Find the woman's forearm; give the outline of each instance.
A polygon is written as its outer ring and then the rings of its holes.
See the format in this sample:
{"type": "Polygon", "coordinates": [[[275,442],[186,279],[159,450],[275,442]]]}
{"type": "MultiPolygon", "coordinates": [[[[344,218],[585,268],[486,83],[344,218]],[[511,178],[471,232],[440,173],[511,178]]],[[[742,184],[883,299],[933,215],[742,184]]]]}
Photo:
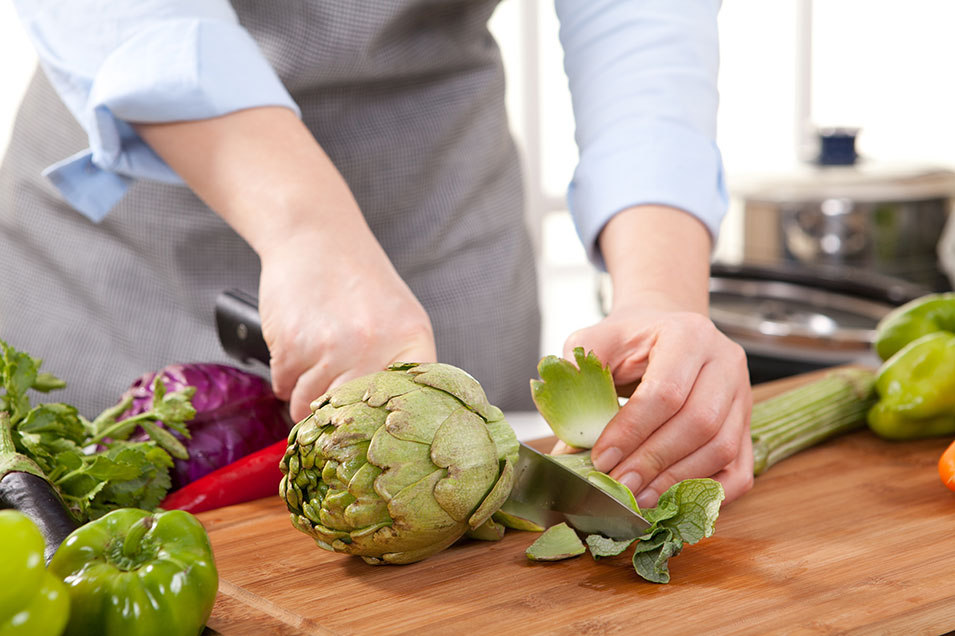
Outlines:
{"type": "Polygon", "coordinates": [[[334,236],[336,241],[371,240],[371,234],[345,181],[308,130],[292,111],[278,107],[264,107],[240,111],[216,118],[192,121],[135,125],[137,132],[183,179],[200,198],[221,216],[261,255],[273,249],[282,249],[292,237],[311,235],[334,236]]]}
{"type": "Polygon", "coordinates": [[[705,226],[690,214],[670,207],[653,205],[642,205],[627,209],[614,216],[603,229],[599,238],[601,250],[613,283],[614,305],[651,302],[663,309],[690,311],[706,314],[708,309],[709,259],[711,248],[711,237],[705,226]]]}

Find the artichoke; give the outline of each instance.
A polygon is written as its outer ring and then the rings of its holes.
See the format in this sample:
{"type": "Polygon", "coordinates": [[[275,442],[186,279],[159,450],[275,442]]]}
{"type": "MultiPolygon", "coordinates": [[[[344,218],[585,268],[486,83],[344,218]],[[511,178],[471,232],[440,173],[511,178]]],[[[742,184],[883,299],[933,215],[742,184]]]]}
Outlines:
{"type": "Polygon", "coordinates": [[[311,536],[323,549],[360,556],[370,564],[416,562],[444,549],[466,534],[481,539],[501,538],[504,529],[491,518],[508,497],[513,483],[519,442],[498,408],[490,404],[480,384],[463,370],[443,363],[402,363],[348,382],[320,397],[311,404],[312,413],[293,427],[281,468],[284,474],[279,490],[288,507],[294,527],[311,536]]]}

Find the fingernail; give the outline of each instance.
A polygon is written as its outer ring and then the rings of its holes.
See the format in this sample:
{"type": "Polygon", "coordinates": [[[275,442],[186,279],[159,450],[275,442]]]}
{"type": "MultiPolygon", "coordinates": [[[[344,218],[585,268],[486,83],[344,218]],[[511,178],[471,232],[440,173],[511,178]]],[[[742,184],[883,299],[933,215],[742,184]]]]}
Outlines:
{"type": "Polygon", "coordinates": [[[637,503],[640,508],[649,508],[656,505],[659,498],[659,496],[653,489],[646,489],[637,496],[636,499],[637,503]]]}
{"type": "Polygon", "coordinates": [[[609,472],[622,459],[623,455],[622,451],[618,448],[614,447],[610,447],[601,452],[596,457],[592,457],[592,459],[594,466],[598,471],[605,472],[609,472]]]}
{"type": "Polygon", "coordinates": [[[628,472],[621,477],[618,481],[625,485],[627,487],[633,492],[638,492],[642,484],[642,478],[637,472],[628,472]]]}

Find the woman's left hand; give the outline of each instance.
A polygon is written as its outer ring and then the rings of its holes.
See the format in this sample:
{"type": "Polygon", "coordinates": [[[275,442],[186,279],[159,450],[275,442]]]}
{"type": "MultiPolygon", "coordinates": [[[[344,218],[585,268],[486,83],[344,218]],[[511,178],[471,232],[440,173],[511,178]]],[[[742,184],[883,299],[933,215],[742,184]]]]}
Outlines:
{"type": "Polygon", "coordinates": [[[753,460],[749,424],[752,401],[746,358],[742,348],[723,335],[708,318],[699,313],[666,308],[665,299],[645,299],[641,303],[616,306],[603,321],[572,334],[565,344],[564,358],[572,359],[572,349],[577,346],[593,351],[610,369],[619,388],[639,382],[626,404],[610,422],[592,450],[595,467],[632,488],[641,507],[654,506],[660,494],[674,484],[686,478],[711,477],[722,483],[728,503],[746,492],[753,484],[753,460]]]}

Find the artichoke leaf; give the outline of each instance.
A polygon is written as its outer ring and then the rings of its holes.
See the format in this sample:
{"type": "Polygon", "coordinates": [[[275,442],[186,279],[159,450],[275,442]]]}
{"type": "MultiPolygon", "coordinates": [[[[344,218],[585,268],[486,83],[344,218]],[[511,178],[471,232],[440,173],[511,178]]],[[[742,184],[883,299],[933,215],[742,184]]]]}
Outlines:
{"type": "Polygon", "coordinates": [[[413,377],[403,374],[381,372],[374,374],[371,378],[363,398],[367,405],[374,408],[378,408],[387,404],[391,399],[422,388],[414,381],[413,377]]]}
{"type": "Polygon", "coordinates": [[[440,469],[431,460],[431,449],[429,445],[395,438],[385,428],[381,428],[373,437],[367,451],[367,460],[382,469],[382,473],[375,481],[375,491],[386,501],[393,499],[405,488],[440,469]]]}
{"type": "Polygon", "coordinates": [[[368,536],[355,537],[352,545],[353,553],[360,554],[381,554],[423,549],[441,543],[448,537],[453,537],[452,543],[463,535],[466,529],[466,524],[454,520],[435,501],[433,491],[437,482],[444,477],[445,469],[438,469],[431,474],[404,489],[388,503],[388,512],[393,521],[392,525],[381,528],[368,536]]]}
{"type": "Polygon", "coordinates": [[[399,439],[428,444],[434,439],[436,431],[449,416],[462,407],[461,401],[449,394],[433,391],[416,386],[414,390],[393,398],[387,402],[387,407],[390,412],[385,421],[385,426],[389,433],[399,439]]]}
{"type": "Polygon", "coordinates": [[[511,491],[515,480],[514,465],[509,460],[505,460],[501,470],[501,474],[489,493],[468,521],[469,526],[473,528],[482,524],[504,505],[511,491]]]}
{"type": "Polygon", "coordinates": [[[329,405],[336,409],[351,404],[364,401],[365,396],[369,387],[376,377],[386,372],[379,372],[350,380],[321,396],[312,403],[312,410],[314,411],[329,405]]]}
{"type": "Polygon", "coordinates": [[[502,539],[506,530],[505,526],[496,522],[493,517],[488,519],[482,524],[475,528],[469,529],[465,534],[470,538],[485,541],[497,541],[502,539]]]}
{"type": "Polygon", "coordinates": [[[362,402],[339,408],[330,419],[330,424],[334,427],[320,437],[320,448],[327,455],[333,454],[336,449],[346,447],[361,442],[370,440],[378,429],[384,425],[387,414],[380,409],[372,408],[362,402]]]}
{"type": "Polygon", "coordinates": [[[491,406],[481,385],[470,375],[464,371],[453,366],[441,363],[428,363],[417,365],[407,371],[413,376],[415,382],[449,393],[457,398],[466,406],[477,413],[485,420],[489,420],[491,406]]]}
{"type": "Polygon", "coordinates": [[[538,370],[541,380],[531,380],[532,397],[538,410],[559,439],[569,445],[578,448],[591,448],[607,424],[619,410],[619,401],[609,366],[604,367],[593,351],[585,356],[583,348],[578,347],[574,349],[576,364],[556,356],[546,356],[539,361],[538,370]]]}
{"type": "Polygon", "coordinates": [[[442,508],[454,519],[462,522],[466,520],[485,498],[498,478],[499,466],[496,447],[480,417],[462,406],[452,416],[445,420],[435,433],[431,448],[431,458],[435,465],[447,469],[447,476],[435,485],[434,497],[442,508]]]}

